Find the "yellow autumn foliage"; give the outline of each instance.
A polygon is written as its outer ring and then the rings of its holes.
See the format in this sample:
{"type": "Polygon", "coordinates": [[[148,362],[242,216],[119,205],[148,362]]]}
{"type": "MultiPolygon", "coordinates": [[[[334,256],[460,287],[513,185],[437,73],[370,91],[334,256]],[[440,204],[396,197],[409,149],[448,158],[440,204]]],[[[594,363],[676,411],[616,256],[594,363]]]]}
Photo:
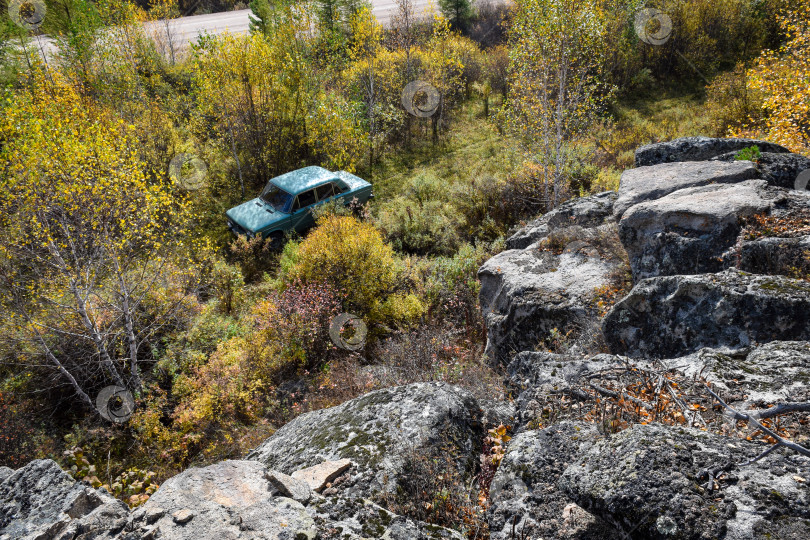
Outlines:
{"type": "Polygon", "coordinates": [[[777,51],[765,50],[752,68],[747,72],[748,86],[751,91],[763,96],[764,124],[752,128],[743,128],[740,132],[759,132],[770,140],[786,146],[795,151],[810,155],[810,0],[800,0],[790,9],[782,12],[778,20],[780,27],[787,37],[785,44],[777,51]]]}
{"type": "Polygon", "coordinates": [[[319,219],[317,228],[298,246],[286,276],[289,281],[299,280],[304,283],[327,283],[346,293],[346,307],[365,317],[370,326],[376,324],[405,325],[417,319],[425,311],[421,301],[407,291],[403,283],[403,267],[390,245],[385,243],[381,233],[370,223],[362,222],[352,216],[326,215],[319,219]]]}

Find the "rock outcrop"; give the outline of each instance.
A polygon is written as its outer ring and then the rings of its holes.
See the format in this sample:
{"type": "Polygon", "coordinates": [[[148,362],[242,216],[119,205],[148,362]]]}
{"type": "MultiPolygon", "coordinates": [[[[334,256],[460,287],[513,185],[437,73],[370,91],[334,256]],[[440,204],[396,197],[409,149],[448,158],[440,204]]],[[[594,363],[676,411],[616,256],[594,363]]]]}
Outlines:
{"type": "Polygon", "coordinates": [[[310,507],[310,511],[321,534],[321,538],[327,539],[354,540],[376,539],[391,540],[464,540],[465,536],[453,530],[414,520],[398,515],[367,499],[358,499],[339,497],[329,497],[315,500],[310,507]]]}
{"type": "Polygon", "coordinates": [[[617,192],[609,191],[591,196],[573,199],[562,204],[553,210],[534,220],[516,232],[506,240],[506,249],[523,249],[547,236],[556,229],[574,226],[586,228],[601,226],[609,220],[613,212],[613,205],[617,198],[617,192]]]}
{"type": "Polygon", "coordinates": [[[314,521],[300,502],[280,495],[269,479],[267,469],[259,463],[252,461],[225,461],[203,468],[191,468],[164,482],[142,507],[133,512],[130,522],[131,536],[143,538],[148,535],[167,540],[197,538],[266,539],[311,540],[318,536],[314,521]]]}
{"type": "Polygon", "coordinates": [[[794,455],[777,455],[767,463],[757,462],[738,469],[734,466],[761,454],[764,445],[712,434],[697,429],[652,425],[637,425],[596,443],[562,474],[559,485],[568,496],[585,509],[611,523],[627,537],[658,539],[678,538],[697,539],[806,538],[810,533],[810,487],[800,474],[809,469],[810,459],[794,455]]]}
{"type": "MultiPolygon", "coordinates": [[[[572,241],[558,254],[534,244],[527,249],[505,251],[486,262],[479,271],[478,275],[481,282],[480,301],[488,332],[486,353],[495,364],[505,364],[514,353],[524,350],[533,350],[546,344],[552,335],[581,334],[596,326],[598,319],[595,301],[598,290],[609,285],[614,274],[620,271],[621,261],[604,257],[588,243],[581,241],[572,241]]],[[[606,235],[616,232],[605,231],[606,235]]]]}
{"type": "Polygon", "coordinates": [[[568,202],[518,231],[507,243],[514,247],[491,258],[479,269],[478,276],[481,282],[480,303],[487,327],[487,343],[485,352],[494,364],[505,365],[514,353],[545,346],[549,340],[562,335],[569,341],[586,343],[597,333],[598,319],[594,301],[598,290],[609,287],[625,273],[624,254],[612,216],[615,194],[603,193],[568,202]]]}
{"type": "Polygon", "coordinates": [[[603,320],[603,333],[611,352],[634,357],[671,358],[685,355],[705,347],[719,347],[738,348],[778,340],[810,340],[810,325],[807,321],[807,315],[810,311],[810,282],[778,276],[753,275],[730,269],[720,273],[686,276],[682,275],[651,278],[639,282],[628,295],[614,306],[603,320]]]}
{"type": "Polygon", "coordinates": [[[125,527],[129,510],[127,506],[103,490],[97,490],[85,484],[76,481],[51,460],[45,459],[30,462],[25,466],[6,475],[0,484],[0,540],[79,539],[116,539],[125,527]]]}
{"type": "Polygon", "coordinates": [[[601,438],[593,424],[564,422],[546,429],[521,432],[512,440],[492,483],[490,493],[491,506],[488,512],[491,538],[499,540],[508,540],[512,538],[581,539],[607,540],[618,537],[613,529],[571,503],[557,487],[558,479],[566,468],[601,438]]]}
{"type": "MultiPolygon", "coordinates": [[[[789,273],[791,268],[804,268],[807,253],[801,239],[753,241],[740,233],[758,218],[797,224],[796,229],[801,231],[801,223],[810,218],[810,194],[771,186],[764,180],[740,180],[758,173],[751,162],[727,163],[717,161],[664,164],[629,170],[624,173],[614,214],[620,216],[619,227],[620,237],[629,257],[634,280],[663,275],[692,274],[717,272],[733,266],[758,273],[789,273]],[[772,262],[765,260],[777,246],[788,249],[772,262]]],[[[788,230],[762,228],[764,234],[776,237],[795,236],[788,230]]],[[[810,230],[805,230],[804,237],[810,243],[810,230]]],[[[793,154],[777,154],[789,157],[793,154]]]]}
{"type": "Polygon", "coordinates": [[[684,137],[670,141],[650,144],[639,147],[635,153],[635,166],[640,167],[665,163],[689,161],[705,161],[729,153],[735,153],[742,149],[757,146],[761,152],[778,153],[790,153],[788,149],[780,145],[760,140],[741,138],[684,137]]]}
{"type": "MultiPolygon", "coordinates": [[[[788,153],[782,153],[762,152],[755,164],[758,172],[758,177],[764,179],[771,185],[789,189],[797,189],[796,180],[801,173],[806,170],[810,170],[810,159],[798,154],[788,153]]],[[[736,161],[735,153],[729,153],[713,159],[720,161],[736,161]]],[[[810,189],[810,186],[804,186],[804,189],[810,189]]]]}
{"type": "Polygon", "coordinates": [[[716,184],[736,183],[759,178],[759,172],[753,163],[746,161],[737,161],[729,163],[717,161],[707,162],[685,162],[665,163],[649,166],[644,166],[627,170],[622,174],[617,198],[613,208],[614,217],[619,218],[630,208],[637,204],[662,198],[678,190],[716,184]]]}
{"type": "Polygon", "coordinates": [[[758,346],[736,350],[707,348],[683,357],[664,360],[665,366],[682,371],[688,377],[702,376],[726,397],[727,402],[739,410],[747,410],[752,406],[763,409],[774,403],[787,403],[810,402],[810,341],[774,341],[758,346]]]}
{"type": "MultiPolygon", "coordinates": [[[[586,385],[592,375],[601,371],[615,369],[622,370],[626,369],[629,359],[615,355],[603,354],[592,356],[580,356],[542,352],[522,352],[514,357],[508,368],[508,380],[516,395],[517,414],[515,428],[521,431],[532,421],[542,418],[544,398],[553,395],[576,395],[582,391],[577,389],[586,385]]],[[[642,360],[633,360],[633,367],[648,369],[653,367],[650,363],[642,360]]]]}
{"type": "Polygon", "coordinates": [[[442,383],[421,383],[375,391],[337,406],[304,414],[289,422],[247,456],[254,460],[287,474],[328,461],[347,459],[355,465],[344,491],[347,495],[364,498],[385,490],[395,490],[405,454],[414,447],[428,454],[449,451],[452,447],[459,470],[472,471],[485,431],[481,420],[482,412],[476,400],[467,392],[457,387],[442,383]]]}
{"type": "Polygon", "coordinates": [[[719,272],[733,263],[727,252],[737,243],[744,218],[769,211],[779,195],[765,191],[766,183],[761,180],[749,180],[736,185],[716,184],[679,190],[659,199],[632,206],[623,216],[619,224],[620,236],[629,257],[634,280],[667,275],[719,272]]]}

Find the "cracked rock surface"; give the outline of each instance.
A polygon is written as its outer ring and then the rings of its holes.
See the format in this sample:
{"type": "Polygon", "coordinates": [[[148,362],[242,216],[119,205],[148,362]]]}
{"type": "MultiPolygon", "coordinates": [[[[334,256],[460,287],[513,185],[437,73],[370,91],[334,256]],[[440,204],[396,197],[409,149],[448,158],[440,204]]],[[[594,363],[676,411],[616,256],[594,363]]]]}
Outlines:
{"type": "Polygon", "coordinates": [[[810,486],[793,478],[809,469],[810,460],[794,454],[781,454],[765,463],[759,462],[718,475],[712,490],[708,490],[708,478],[703,472],[732,463],[737,464],[757,456],[765,447],[759,444],[708,433],[695,429],[650,424],[634,426],[596,443],[561,474],[559,487],[580,506],[611,523],[619,530],[633,538],[668,539],[695,539],[806,538],[810,533],[810,486]]]}

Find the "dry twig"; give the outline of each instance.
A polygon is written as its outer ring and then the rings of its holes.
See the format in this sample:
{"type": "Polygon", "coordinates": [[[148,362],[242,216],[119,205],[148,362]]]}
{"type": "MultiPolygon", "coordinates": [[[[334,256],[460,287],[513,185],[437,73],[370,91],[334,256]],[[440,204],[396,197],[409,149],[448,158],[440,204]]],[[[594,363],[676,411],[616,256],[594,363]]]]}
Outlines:
{"type": "MultiPolygon", "coordinates": [[[[810,450],[796,443],[786,440],[774,431],[765,426],[757,420],[754,414],[762,414],[779,409],[779,405],[770,409],[749,415],[738,411],[726,403],[707,385],[706,387],[709,393],[726,409],[732,413],[732,417],[736,420],[741,420],[754,425],[761,431],[774,439],[776,443],[754,458],[740,465],[741,466],[749,465],[763,458],[780,446],[783,446],[805,456],[810,457],[810,450]]],[[[809,404],[784,404],[785,406],[790,405],[801,405],[802,408],[792,408],[789,410],[808,410],[803,407],[809,404]]],[[[784,412],[789,412],[787,407],[783,407],[784,412]]],[[[760,415],[759,418],[764,418],[760,415]]],[[[770,416],[777,414],[775,413],[770,416]]]]}

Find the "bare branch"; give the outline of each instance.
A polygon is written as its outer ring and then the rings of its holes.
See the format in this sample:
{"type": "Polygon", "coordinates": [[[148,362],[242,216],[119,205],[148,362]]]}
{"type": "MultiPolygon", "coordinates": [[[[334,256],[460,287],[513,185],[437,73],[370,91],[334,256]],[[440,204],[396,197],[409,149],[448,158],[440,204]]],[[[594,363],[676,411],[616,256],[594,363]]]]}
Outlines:
{"type": "Polygon", "coordinates": [[[771,418],[783,414],[794,412],[810,412],[810,402],[790,402],[786,403],[781,403],[767,409],[751,412],[750,415],[755,418],[762,419],[771,418]]]}
{"type": "MultiPolygon", "coordinates": [[[[707,391],[725,408],[732,413],[732,417],[737,420],[742,420],[757,427],[761,431],[770,436],[778,442],[773,447],[784,446],[804,456],[810,457],[810,450],[800,445],[785,439],[772,430],[766,427],[751,415],[745,414],[738,411],[726,403],[707,385],[707,391]]],[[[764,452],[759,456],[745,463],[746,464],[752,463],[764,457],[774,450],[770,449],[769,451],[764,452]]]]}

